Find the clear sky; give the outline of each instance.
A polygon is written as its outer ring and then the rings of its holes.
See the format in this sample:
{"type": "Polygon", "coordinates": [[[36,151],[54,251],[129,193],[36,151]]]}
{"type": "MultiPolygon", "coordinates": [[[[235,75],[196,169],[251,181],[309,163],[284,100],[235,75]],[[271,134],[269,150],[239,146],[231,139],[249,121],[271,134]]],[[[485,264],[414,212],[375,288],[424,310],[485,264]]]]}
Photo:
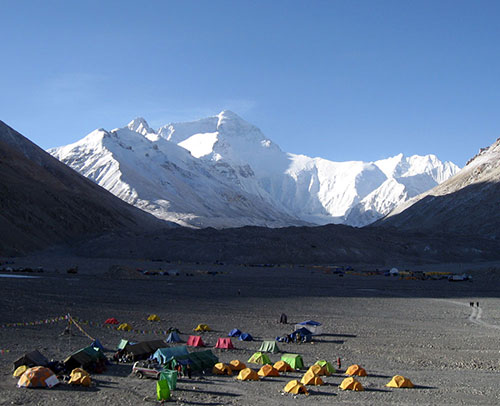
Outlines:
{"type": "Polygon", "coordinates": [[[100,1],[0,0],[0,118],[42,147],[47,148],[74,142],[96,128],[112,129],[123,126],[134,117],[143,116],[154,128],[169,122],[197,119],[230,109],[257,126],[285,151],[338,160],[375,160],[402,152],[407,155],[434,153],[444,160],[451,160],[462,166],[481,147],[487,146],[500,136],[500,1],[422,0],[359,0],[301,1],[258,0],[100,1]]]}

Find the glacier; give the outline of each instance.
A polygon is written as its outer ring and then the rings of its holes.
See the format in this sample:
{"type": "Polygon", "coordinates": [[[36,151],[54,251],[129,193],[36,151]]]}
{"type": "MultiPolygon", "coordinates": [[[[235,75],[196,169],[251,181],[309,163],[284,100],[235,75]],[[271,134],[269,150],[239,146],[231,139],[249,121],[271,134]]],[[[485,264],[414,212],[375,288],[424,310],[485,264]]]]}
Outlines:
{"type": "Polygon", "coordinates": [[[451,162],[442,162],[434,155],[406,157],[402,154],[374,162],[351,161],[337,162],[285,152],[257,128],[231,111],[225,110],[218,115],[191,122],[167,124],[154,131],[142,117],[132,120],[127,126],[109,131],[99,128],[75,143],[47,150],[55,157],[125,201],[162,219],[195,228],[210,227],[222,228],[250,225],[276,227],[340,223],[360,227],[371,223],[384,216],[400,204],[436,186],[456,174],[460,168],[451,162]]]}

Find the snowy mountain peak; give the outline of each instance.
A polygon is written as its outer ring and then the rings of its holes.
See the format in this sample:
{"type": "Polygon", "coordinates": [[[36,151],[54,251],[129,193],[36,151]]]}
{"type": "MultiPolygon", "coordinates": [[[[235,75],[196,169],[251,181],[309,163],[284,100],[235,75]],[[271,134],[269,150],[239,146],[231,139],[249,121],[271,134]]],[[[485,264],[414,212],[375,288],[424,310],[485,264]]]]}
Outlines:
{"type": "Polygon", "coordinates": [[[137,132],[143,135],[149,134],[151,133],[155,133],[155,131],[149,127],[149,126],[147,122],[144,118],[140,117],[138,117],[128,123],[126,127],[130,129],[132,131],[137,132]]]}
{"type": "Polygon", "coordinates": [[[334,162],[324,159],[286,153],[256,127],[230,110],[224,110],[217,115],[195,121],[167,124],[155,132],[142,117],[133,120],[125,127],[108,132],[100,128],[74,144],[50,150],[50,153],[124,200],[162,218],[184,225],[226,227],[246,225],[283,226],[303,224],[345,223],[358,226],[365,225],[381,217],[401,203],[451,177],[459,169],[454,164],[440,161],[433,155],[407,157],[401,154],[374,162],[334,162]]]}

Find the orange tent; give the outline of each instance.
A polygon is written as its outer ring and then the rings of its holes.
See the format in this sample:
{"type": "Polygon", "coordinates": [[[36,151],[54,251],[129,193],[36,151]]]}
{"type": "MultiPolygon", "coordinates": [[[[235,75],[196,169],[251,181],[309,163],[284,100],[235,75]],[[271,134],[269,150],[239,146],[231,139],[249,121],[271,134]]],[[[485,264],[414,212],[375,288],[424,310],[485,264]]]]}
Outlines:
{"type": "Polygon", "coordinates": [[[285,392],[295,394],[303,393],[307,395],[309,394],[305,386],[302,384],[297,380],[292,380],[287,383],[287,384],[284,389],[285,392]]]}
{"type": "Polygon", "coordinates": [[[227,365],[223,363],[218,363],[216,364],[215,364],[212,371],[214,374],[221,375],[232,375],[232,369],[227,365]]]}
{"type": "Polygon", "coordinates": [[[366,370],[359,365],[357,364],[353,364],[355,365],[352,365],[347,369],[345,374],[351,376],[355,375],[358,376],[367,376],[366,370]]]}
{"type": "Polygon", "coordinates": [[[414,386],[412,382],[407,378],[404,378],[406,377],[399,375],[397,375],[393,377],[389,383],[385,385],[386,387],[401,388],[413,388],[414,386]]]}
{"type": "Polygon", "coordinates": [[[311,371],[307,371],[304,375],[301,380],[301,383],[307,385],[323,385],[324,383],[322,379],[311,371]]]}
{"type": "Polygon", "coordinates": [[[252,380],[256,381],[260,379],[258,374],[253,370],[250,368],[245,368],[238,373],[237,379],[245,381],[246,380],[252,380]]]}
{"type": "Polygon", "coordinates": [[[45,387],[51,388],[59,383],[59,381],[54,373],[50,369],[45,367],[38,366],[31,368],[27,369],[21,376],[17,384],[18,387],[28,388],[45,387]]]}
{"type": "Polygon", "coordinates": [[[234,371],[239,371],[246,368],[246,365],[240,361],[238,360],[231,360],[228,366],[234,371]]]}
{"type": "Polygon", "coordinates": [[[280,372],[290,372],[294,371],[288,363],[282,360],[279,360],[281,361],[277,361],[274,365],[274,368],[280,372]]]}
{"type": "Polygon", "coordinates": [[[269,364],[265,364],[267,365],[262,366],[258,372],[258,375],[263,377],[272,376],[276,377],[279,376],[279,371],[269,364]]]}
{"type": "Polygon", "coordinates": [[[355,378],[350,377],[344,379],[339,387],[343,390],[364,391],[364,389],[360,382],[355,379],[355,378]]]}
{"type": "Polygon", "coordinates": [[[321,366],[322,365],[314,364],[309,368],[307,372],[311,371],[312,373],[316,375],[321,376],[325,375],[326,376],[330,376],[331,374],[326,368],[321,366]]]}

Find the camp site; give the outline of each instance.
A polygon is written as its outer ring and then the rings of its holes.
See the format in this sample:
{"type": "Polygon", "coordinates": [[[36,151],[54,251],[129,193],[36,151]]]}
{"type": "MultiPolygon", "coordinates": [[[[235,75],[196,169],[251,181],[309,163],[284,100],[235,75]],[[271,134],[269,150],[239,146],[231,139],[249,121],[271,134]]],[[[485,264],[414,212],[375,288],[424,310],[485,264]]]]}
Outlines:
{"type": "MultiPolygon", "coordinates": [[[[498,347],[500,311],[498,296],[492,290],[497,280],[489,268],[396,264],[392,266],[257,264],[226,264],[176,263],[142,260],[118,266],[107,259],[80,260],[73,258],[67,268],[78,268],[78,274],[62,272],[66,264],[29,263],[27,258],[8,265],[16,269],[44,267],[38,278],[4,278],[1,285],[0,342],[1,393],[7,404],[93,405],[98,404],[134,405],[159,403],[232,405],[335,404],[495,404],[498,397],[498,347]],[[474,283],[450,283],[451,275],[473,275],[474,283]],[[146,269],[161,269],[166,274],[144,275],[146,269]],[[173,279],[168,275],[169,267],[177,273],[173,279]]],[[[15,275],[29,275],[33,272],[16,271],[15,275]]]]}

